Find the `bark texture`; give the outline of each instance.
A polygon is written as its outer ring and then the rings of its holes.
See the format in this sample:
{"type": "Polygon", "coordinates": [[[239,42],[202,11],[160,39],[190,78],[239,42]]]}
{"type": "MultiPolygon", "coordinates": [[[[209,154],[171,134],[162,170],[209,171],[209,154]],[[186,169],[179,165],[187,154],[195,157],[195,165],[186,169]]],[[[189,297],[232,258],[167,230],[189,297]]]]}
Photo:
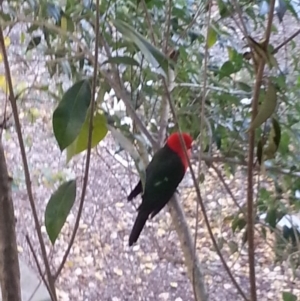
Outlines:
{"type": "Polygon", "coordinates": [[[14,210],[11,191],[11,180],[8,174],[2,141],[0,139],[0,278],[2,297],[2,301],[21,301],[20,274],[17,246],[15,228],[15,221],[14,210]]]}

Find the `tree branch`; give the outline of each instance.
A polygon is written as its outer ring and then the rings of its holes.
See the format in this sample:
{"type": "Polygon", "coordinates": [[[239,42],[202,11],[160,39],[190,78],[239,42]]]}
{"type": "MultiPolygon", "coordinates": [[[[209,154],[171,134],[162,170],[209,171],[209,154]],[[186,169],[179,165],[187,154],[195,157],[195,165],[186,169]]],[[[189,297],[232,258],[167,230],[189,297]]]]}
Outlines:
{"type": "Polygon", "coordinates": [[[287,44],[292,40],[298,35],[300,34],[300,29],[297,30],[297,31],[288,38],[275,48],[274,49],[272,52],[272,54],[276,54],[281,48],[287,44]]]}
{"type": "Polygon", "coordinates": [[[173,198],[168,204],[168,208],[180,242],[181,250],[183,251],[185,262],[187,269],[188,276],[190,280],[193,285],[193,289],[195,294],[195,299],[198,301],[204,301],[208,300],[208,298],[205,287],[204,276],[202,272],[202,268],[198,256],[194,252],[194,245],[192,236],[189,227],[187,223],[186,217],[180,201],[178,197],[174,194],[173,198]]]}
{"type": "MultiPolygon", "coordinates": [[[[251,129],[249,132],[249,150],[248,157],[247,194],[247,222],[248,250],[249,270],[250,286],[251,300],[256,301],[257,299],[256,285],[255,264],[255,257],[254,234],[254,218],[253,193],[253,165],[254,159],[255,137],[255,129],[251,129]]],[[[259,63],[256,75],[256,80],[253,95],[252,103],[252,107],[251,122],[253,122],[257,114],[258,108],[258,102],[260,90],[264,69],[265,63],[264,59],[260,58],[259,63]]],[[[270,0],[270,11],[266,30],[265,34],[266,44],[266,50],[269,42],[273,17],[275,2],[275,0],[270,0]]]]}

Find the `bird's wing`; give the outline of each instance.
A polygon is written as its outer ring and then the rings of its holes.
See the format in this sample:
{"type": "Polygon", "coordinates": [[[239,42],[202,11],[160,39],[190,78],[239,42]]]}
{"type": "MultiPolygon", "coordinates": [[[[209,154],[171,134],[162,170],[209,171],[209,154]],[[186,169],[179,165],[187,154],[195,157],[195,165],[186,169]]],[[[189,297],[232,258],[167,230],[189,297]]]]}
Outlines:
{"type": "Polygon", "coordinates": [[[157,152],[148,166],[146,170],[146,177],[145,190],[143,196],[143,200],[147,203],[155,204],[163,202],[168,202],[172,196],[183,177],[185,173],[184,166],[180,158],[176,153],[169,149],[163,148],[157,152]]]}

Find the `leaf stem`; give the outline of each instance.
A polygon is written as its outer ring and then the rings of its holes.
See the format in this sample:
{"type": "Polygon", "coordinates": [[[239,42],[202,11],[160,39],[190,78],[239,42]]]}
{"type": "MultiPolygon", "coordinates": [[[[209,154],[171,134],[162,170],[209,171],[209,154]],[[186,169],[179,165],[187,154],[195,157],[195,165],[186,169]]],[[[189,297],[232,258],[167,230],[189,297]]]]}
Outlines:
{"type": "Polygon", "coordinates": [[[81,195],[78,212],[72,234],[66,251],[64,255],[61,263],[55,274],[55,279],[57,279],[63,268],[72,247],[78,230],[84,204],[89,175],[90,162],[91,154],[92,136],[93,130],[93,122],[95,107],[95,101],[96,87],[98,71],[98,60],[99,38],[99,27],[100,29],[99,21],[100,17],[99,10],[99,0],[96,0],[96,9],[95,32],[95,47],[94,68],[92,90],[92,95],[89,125],[88,140],[86,161],[81,195]]]}

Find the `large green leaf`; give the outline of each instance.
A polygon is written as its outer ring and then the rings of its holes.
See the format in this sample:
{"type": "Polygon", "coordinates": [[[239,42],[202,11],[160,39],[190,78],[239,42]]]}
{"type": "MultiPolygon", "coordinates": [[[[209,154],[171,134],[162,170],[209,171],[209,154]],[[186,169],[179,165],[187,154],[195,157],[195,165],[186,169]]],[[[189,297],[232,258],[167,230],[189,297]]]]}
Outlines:
{"type": "Polygon", "coordinates": [[[119,20],[114,20],[113,22],[118,31],[126,38],[135,44],[140,50],[148,61],[154,67],[161,67],[164,72],[164,76],[167,76],[168,72],[169,64],[169,60],[159,49],[154,46],[132,27],[123,21],[119,20]]]}
{"type": "MultiPolygon", "coordinates": [[[[88,144],[89,126],[90,117],[90,113],[89,113],[83,125],[79,134],[73,143],[67,147],[67,162],[69,162],[72,157],[87,149],[88,144]]],[[[94,116],[93,119],[93,128],[91,146],[92,148],[96,146],[101,140],[103,140],[107,133],[107,130],[106,119],[104,115],[97,112],[94,116]]]]}
{"type": "Polygon", "coordinates": [[[52,244],[54,244],[59,234],[74,203],[76,196],[76,180],[70,180],[70,181],[63,183],[52,195],[46,207],[45,214],[45,225],[47,233],[52,244]]]}
{"type": "Polygon", "coordinates": [[[67,147],[75,140],[79,133],[81,129],[86,118],[87,113],[91,100],[91,95],[92,97],[90,82],[87,80],[81,80],[73,85],[72,87],[67,90],[58,106],[55,110],[53,114],[53,128],[54,134],[59,146],[61,151],[63,151],[67,147]]]}

